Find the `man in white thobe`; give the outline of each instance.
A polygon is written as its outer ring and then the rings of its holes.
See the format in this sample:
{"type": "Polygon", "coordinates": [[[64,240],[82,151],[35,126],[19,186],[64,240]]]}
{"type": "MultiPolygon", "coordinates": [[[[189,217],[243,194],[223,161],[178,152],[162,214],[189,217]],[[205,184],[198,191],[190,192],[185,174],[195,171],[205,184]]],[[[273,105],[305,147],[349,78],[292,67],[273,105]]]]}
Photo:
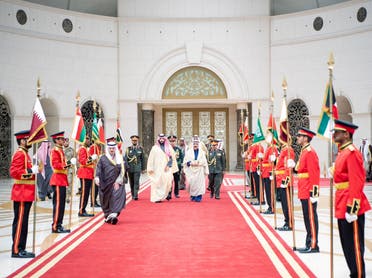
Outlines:
{"type": "Polygon", "coordinates": [[[152,148],[149,155],[147,165],[147,172],[149,177],[151,181],[151,194],[150,201],[152,202],[159,203],[166,199],[169,201],[168,194],[172,188],[173,177],[173,173],[177,172],[178,168],[176,159],[175,154],[172,147],[164,134],[159,134],[156,144],[152,148]]]}
{"type": "Polygon", "coordinates": [[[193,148],[189,148],[186,152],[184,159],[184,170],[188,184],[187,192],[189,192],[191,201],[200,202],[202,199],[202,197],[205,193],[205,181],[206,177],[209,173],[208,165],[205,152],[200,148],[200,144],[199,140],[194,138],[193,143],[193,148]]]}

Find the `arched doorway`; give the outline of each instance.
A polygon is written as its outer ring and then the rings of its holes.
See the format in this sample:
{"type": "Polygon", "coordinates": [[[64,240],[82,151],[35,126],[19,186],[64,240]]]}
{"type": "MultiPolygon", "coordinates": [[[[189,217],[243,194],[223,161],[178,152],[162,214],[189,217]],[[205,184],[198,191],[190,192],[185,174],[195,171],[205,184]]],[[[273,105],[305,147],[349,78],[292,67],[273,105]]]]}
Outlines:
{"type": "Polygon", "coordinates": [[[11,133],[11,123],[10,110],[7,102],[4,97],[0,96],[0,178],[4,178],[9,177],[9,169],[11,157],[11,142],[12,138],[11,133]]]}
{"type": "Polygon", "coordinates": [[[348,99],[344,96],[336,96],[336,100],[339,118],[341,120],[352,122],[352,118],[351,114],[352,112],[351,105],[348,99]]]}
{"type": "Polygon", "coordinates": [[[300,99],[293,99],[288,105],[288,119],[290,131],[290,134],[292,138],[292,146],[294,149],[296,156],[296,161],[301,151],[301,146],[297,145],[296,142],[296,135],[300,127],[301,127],[309,128],[309,111],[305,103],[305,102],[300,99]]]}
{"type": "Polygon", "coordinates": [[[55,104],[53,100],[46,98],[40,98],[40,102],[44,112],[46,119],[47,122],[46,127],[47,134],[49,135],[60,131],[59,128],[59,123],[58,108],[56,104],[55,104]]]}

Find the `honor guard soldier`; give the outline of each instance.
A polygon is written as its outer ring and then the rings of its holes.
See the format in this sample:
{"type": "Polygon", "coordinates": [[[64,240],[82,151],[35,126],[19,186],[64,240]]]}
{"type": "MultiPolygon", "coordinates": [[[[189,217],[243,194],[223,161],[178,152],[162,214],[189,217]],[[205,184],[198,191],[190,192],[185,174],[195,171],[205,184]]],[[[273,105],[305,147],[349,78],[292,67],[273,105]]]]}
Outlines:
{"type": "Polygon", "coordinates": [[[317,206],[319,195],[320,169],[318,156],[314,149],[310,145],[311,140],[317,133],[305,128],[300,128],[297,134],[297,144],[301,147],[301,151],[295,170],[298,177],[298,198],[300,199],[303,213],[305,227],[307,234],[306,233],[305,247],[296,249],[301,253],[319,253],[318,240],[318,223],[317,206]]]}
{"type": "Polygon", "coordinates": [[[72,166],[72,164],[76,164],[76,159],[72,158],[70,161],[66,161],[65,155],[63,151],[63,146],[65,138],[64,135],[64,131],[51,135],[55,146],[51,151],[51,164],[53,169],[53,173],[50,181],[53,191],[53,214],[52,233],[69,233],[71,229],[66,229],[62,226],[65,208],[66,194],[66,189],[68,185],[68,180],[67,176],[68,172],[68,168],[72,166]]]}
{"type": "Polygon", "coordinates": [[[264,199],[263,192],[259,192],[264,189],[260,187],[260,180],[261,170],[260,168],[262,163],[261,163],[264,156],[264,149],[260,142],[253,142],[249,149],[248,159],[249,159],[251,164],[250,167],[251,174],[253,177],[253,182],[254,188],[253,192],[255,192],[255,195],[257,199],[257,202],[251,202],[252,205],[260,205],[261,201],[261,204],[265,204],[264,199]]]}
{"type": "Polygon", "coordinates": [[[262,162],[262,166],[261,175],[263,182],[266,199],[266,200],[268,207],[264,214],[273,214],[273,203],[275,202],[274,197],[274,195],[275,185],[273,189],[272,184],[273,175],[272,172],[274,168],[275,170],[274,163],[275,161],[278,156],[278,150],[277,145],[273,142],[272,137],[268,142],[268,144],[264,154],[264,157],[262,162]]]}
{"type": "MultiPolygon", "coordinates": [[[[181,148],[180,148],[176,145],[177,141],[177,136],[173,135],[167,137],[175,153],[175,156],[177,161],[178,171],[173,173],[174,183],[174,194],[176,198],[179,198],[179,188],[180,174],[182,169],[182,165],[184,157],[184,154],[181,148]]],[[[168,195],[168,197],[170,200],[172,191],[170,191],[168,195]]]]}
{"type": "Polygon", "coordinates": [[[140,178],[141,174],[145,169],[144,156],[143,148],[138,144],[139,138],[138,134],[130,136],[132,144],[131,146],[127,147],[124,157],[125,162],[131,190],[132,200],[138,200],[138,195],[140,178]]]}
{"type": "Polygon", "coordinates": [[[280,196],[281,204],[285,222],[283,226],[278,228],[279,231],[292,231],[292,212],[291,197],[290,190],[289,186],[293,186],[293,182],[290,178],[290,173],[295,165],[294,159],[295,155],[292,147],[287,145],[288,144],[283,144],[281,148],[279,157],[278,157],[275,171],[276,175],[276,180],[278,192],[280,196]]]}
{"type": "Polygon", "coordinates": [[[226,161],[225,154],[223,150],[217,148],[218,144],[218,140],[211,140],[211,147],[207,154],[207,159],[209,170],[208,178],[209,180],[210,196],[211,198],[215,197],[218,201],[220,198],[220,190],[223,178],[223,176],[226,166],[226,161]]]}
{"type": "Polygon", "coordinates": [[[366,174],[363,165],[363,160],[362,155],[352,142],[353,135],[358,126],[351,123],[339,120],[335,120],[334,132],[333,137],[334,141],[339,147],[339,151],[335,162],[334,169],[332,169],[334,181],[334,185],[336,189],[335,196],[335,216],[338,220],[338,227],[342,247],[345,258],[350,271],[350,277],[365,277],[364,246],[365,212],[369,211],[371,207],[363,191],[366,174]]]}
{"type": "Polygon", "coordinates": [[[94,161],[96,161],[98,157],[96,154],[90,155],[89,152],[89,148],[91,144],[90,138],[86,137],[83,145],[79,149],[77,154],[77,158],[79,163],[79,167],[77,173],[77,175],[80,180],[81,186],[81,190],[79,208],[78,216],[83,217],[91,217],[95,215],[86,213],[86,207],[88,203],[89,197],[91,190],[94,177],[94,161]]]}
{"type": "Polygon", "coordinates": [[[28,221],[30,209],[35,198],[35,176],[38,172],[38,166],[36,165],[32,166],[31,158],[28,154],[28,149],[30,148],[27,144],[27,139],[29,136],[29,130],[25,130],[14,134],[16,138],[19,147],[14,154],[10,166],[10,176],[15,180],[12,188],[11,199],[13,202],[14,217],[12,227],[12,240],[13,240],[11,257],[18,258],[34,258],[36,254],[25,251],[28,232],[28,221]]]}

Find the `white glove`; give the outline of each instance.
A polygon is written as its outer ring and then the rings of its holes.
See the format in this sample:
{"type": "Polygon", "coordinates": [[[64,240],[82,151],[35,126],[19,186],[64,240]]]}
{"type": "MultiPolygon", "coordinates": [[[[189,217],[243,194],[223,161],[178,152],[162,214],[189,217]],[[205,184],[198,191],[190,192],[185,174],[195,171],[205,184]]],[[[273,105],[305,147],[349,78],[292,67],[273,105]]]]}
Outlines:
{"type": "Polygon", "coordinates": [[[261,175],[261,174],[260,170],[258,170],[256,171],[259,176],[261,175]]]}
{"type": "Polygon", "coordinates": [[[250,155],[248,155],[248,159],[251,160],[252,156],[250,155]]]}
{"type": "Polygon", "coordinates": [[[317,200],[320,198],[314,197],[310,197],[310,199],[311,203],[315,203],[319,201],[317,200]]]}
{"type": "Polygon", "coordinates": [[[271,162],[275,162],[276,158],[275,154],[271,154],[273,155],[270,155],[270,160],[271,162]]]}
{"type": "Polygon", "coordinates": [[[100,184],[100,180],[99,177],[95,177],[94,180],[95,184],[98,185],[100,184]]]}
{"type": "Polygon", "coordinates": [[[287,184],[286,184],[282,182],[280,186],[282,188],[287,188],[287,184]]]}
{"type": "Polygon", "coordinates": [[[332,166],[333,167],[329,167],[328,170],[328,176],[331,178],[333,178],[334,171],[334,167],[332,166]]]}
{"type": "Polygon", "coordinates": [[[70,159],[70,161],[72,165],[76,165],[76,158],[74,157],[70,159]]]}
{"type": "Polygon", "coordinates": [[[93,161],[97,160],[98,156],[97,154],[93,154],[91,157],[93,161]]]}
{"type": "Polygon", "coordinates": [[[346,212],[345,214],[345,218],[348,223],[351,223],[357,220],[358,218],[359,217],[355,214],[350,214],[346,212]]]}
{"type": "Polygon", "coordinates": [[[274,179],[272,175],[270,175],[269,178],[271,180],[273,180],[274,179]]]}
{"type": "Polygon", "coordinates": [[[31,169],[31,170],[33,174],[37,174],[39,171],[38,165],[33,165],[31,169]]]}
{"type": "Polygon", "coordinates": [[[295,163],[293,159],[288,159],[287,162],[287,167],[290,168],[294,168],[295,167],[295,163]]]}
{"type": "Polygon", "coordinates": [[[262,159],[264,156],[264,154],[260,152],[260,153],[257,154],[257,158],[262,159]]]}

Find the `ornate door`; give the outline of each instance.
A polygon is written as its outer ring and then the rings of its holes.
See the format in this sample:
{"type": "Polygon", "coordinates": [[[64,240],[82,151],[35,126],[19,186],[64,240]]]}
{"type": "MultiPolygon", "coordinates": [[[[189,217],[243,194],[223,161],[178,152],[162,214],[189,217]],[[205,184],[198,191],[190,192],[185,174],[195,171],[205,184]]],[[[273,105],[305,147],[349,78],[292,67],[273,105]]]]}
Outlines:
{"type": "MultiPolygon", "coordinates": [[[[7,101],[0,95],[0,177],[9,177],[9,169],[11,157],[11,138],[12,140],[11,131],[11,124],[9,107],[7,101]]],[[[18,147],[16,146],[13,148],[15,149],[18,147]]]]}

